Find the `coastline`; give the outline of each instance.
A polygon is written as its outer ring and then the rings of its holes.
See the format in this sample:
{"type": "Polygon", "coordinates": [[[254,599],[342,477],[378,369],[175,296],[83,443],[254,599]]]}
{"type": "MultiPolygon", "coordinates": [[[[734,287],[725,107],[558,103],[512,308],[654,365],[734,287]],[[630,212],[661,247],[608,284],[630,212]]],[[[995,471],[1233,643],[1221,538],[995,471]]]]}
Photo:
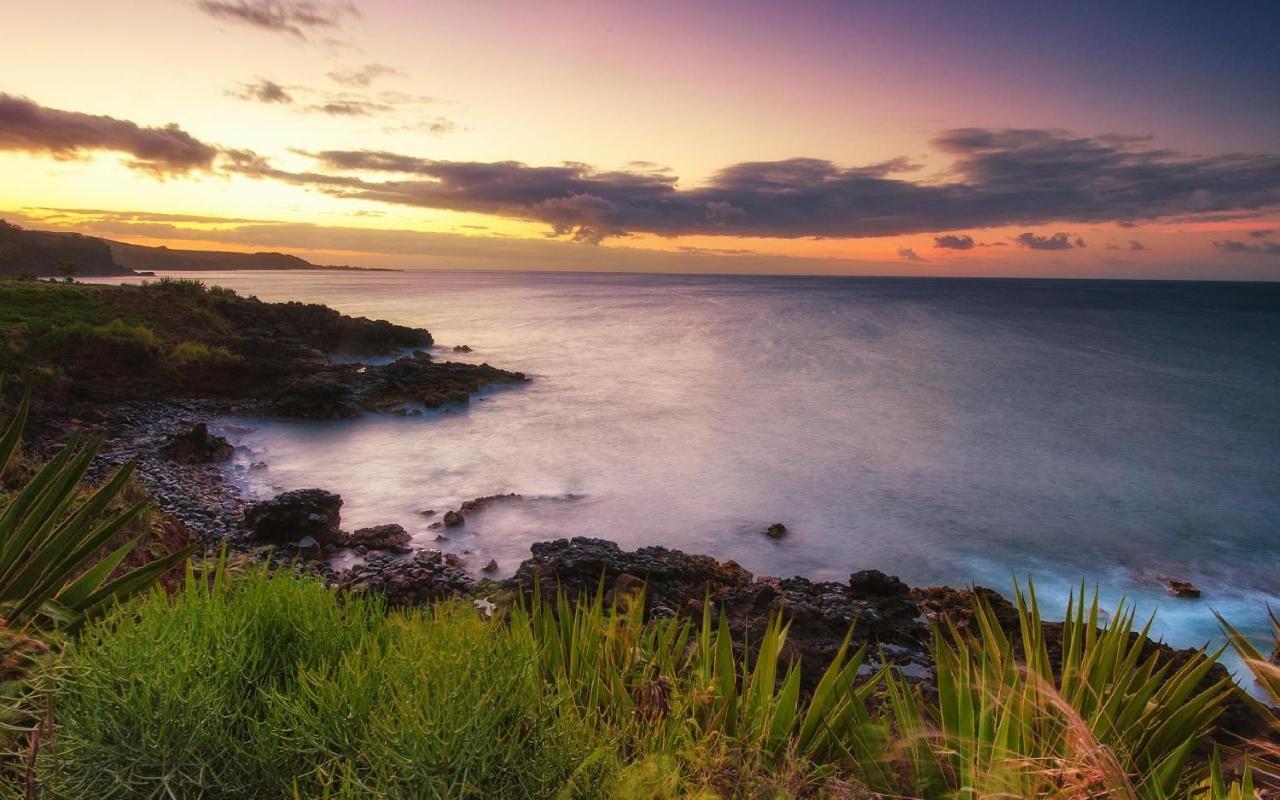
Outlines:
{"type": "MultiPolygon", "coordinates": [[[[397,606],[456,596],[497,603],[534,585],[563,586],[571,592],[594,590],[603,574],[610,580],[606,590],[617,596],[648,580],[652,588],[646,613],[692,615],[707,597],[731,610],[744,641],[771,612],[785,611],[794,624],[797,657],[815,667],[828,658],[855,619],[861,639],[926,683],[930,675],[927,651],[929,623],[964,615],[977,592],[1008,613],[1010,603],[991,589],[911,588],[896,578],[874,572],[855,573],[848,582],[755,576],[735,564],[657,546],[628,552],[605,540],[579,539],[537,543],[511,577],[497,581],[480,564],[427,548],[398,553],[375,551],[347,570],[332,566],[328,557],[340,546],[318,554],[293,542],[266,543],[254,540],[245,525],[247,501],[217,463],[177,464],[160,454],[160,448],[195,425],[229,414],[252,412],[308,418],[343,419],[370,412],[405,411],[408,405],[467,402],[472,392],[493,381],[524,381],[524,376],[484,365],[441,363],[424,350],[380,365],[339,362],[323,354],[345,338],[365,345],[357,350],[396,357],[417,344],[431,346],[430,334],[374,320],[349,318],[322,306],[256,303],[201,291],[198,296],[241,329],[261,329],[248,341],[225,339],[243,360],[238,367],[248,379],[230,382],[231,390],[216,398],[201,394],[202,385],[160,380],[151,365],[144,370],[151,391],[147,399],[121,401],[114,375],[96,369],[68,376],[98,402],[62,400],[45,408],[46,445],[57,443],[63,434],[49,432],[62,423],[106,436],[102,465],[137,458],[140,481],[150,492],[161,510],[183,523],[192,538],[214,549],[222,545],[273,561],[291,561],[309,555],[308,566],[344,592],[377,592],[397,606]]],[[[178,284],[145,290],[192,292],[178,284]]],[[[1193,654],[1148,642],[1168,654],[1193,654]]],[[[1211,674],[1227,676],[1220,663],[1211,674]]]]}
{"type": "MultiPolygon", "coordinates": [[[[252,506],[221,464],[176,464],[159,450],[194,425],[226,413],[226,406],[196,402],[124,403],[87,426],[108,437],[97,466],[99,476],[130,458],[138,462],[137,478],[162,512],[181,522],[189,536],[211,554],[223,547],[251,558],[315,573],[340,594],[373,594],[392,607],[412,607],[447,600],[470,602],[487,615],[537,591],[547,598],[589,598],[602,590],[604,602],[626,604],[643,595],[643,618],[667,617],[698,618],[708,602],[728,619],[734,639],[744,647],[761,637],[771,616],[781,613],[790,626],[786,659],[801,664],[807,692],[849,636],[851,645],[870,647],[872,669],[884,665],[933,692],[935,676],[930,649],[933,625],[953,625],[962,632],[974,622],[974,602],[979,598],[992,607],[1010,639],[1017,639],[1018,611],[1006,596],[987,587],[913,586],[873,568],[852,573],[847,581],[816,581],[804,576],[755,575],[733,562],[655,545],[629,551],[606,539],[578,537],[533,543],[530,555],[511,575],[494,575],[472,559],[428,547],[367,550],[353,563],[337,568],[334,556],[353,552],[349,545],[326,549],[322,556],[291,544],[256,541],[246,522],[246,510],[252,506]]],[[[1257,737],[1266,733],[1246,701],[1232,698],[1219,724],[1216,737],[1257,737]]],[[[1156,654],[1174,667],[1205,653],[1199,648],[1178,649],[1152,639],[1143,639],[1143,658],[1156,654]]],[[[1232,678],[1226,666],[1218,661],[1199,684],[1202,689],[1232,678]]],[[[1044,624],[1051,641],[1061,633],[1061,623],[1049,621],[1044,624]]],[[[467,511],[482,513],[483,502],[467,511]]]]}

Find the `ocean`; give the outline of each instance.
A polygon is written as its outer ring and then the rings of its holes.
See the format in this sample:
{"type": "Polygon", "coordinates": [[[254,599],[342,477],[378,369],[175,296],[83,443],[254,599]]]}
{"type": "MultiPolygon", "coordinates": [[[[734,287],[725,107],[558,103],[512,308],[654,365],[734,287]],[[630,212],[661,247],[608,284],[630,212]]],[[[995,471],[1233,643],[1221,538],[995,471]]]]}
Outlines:
{"type": "Polygon", "coordinates": [[[659,544],[737,561],[756,573],[842,580],[852,571],[876,567],[916,585],[979,583],[1007,593],[1015,581],[1033,580],[1045,607],[1058,610],[1081,581],[1112,604],[1127,596],[1143,616],[1158,610],[1154,633],[1181,647],[1217,640],[1214,609],[1252,633],[1266,633],[1266,607],[1280,602],[1280,285],[1236,283],[706,276],[407,271],[403,272],[231,272],[188,275],[267,300],[302,300],[431,330],[439,357],[526,371],[530,383],[486,391],[470,404],[413,416],[373,415],[353,421],[307,422],[238,418],[219,421],[241,449],[229,472],[253,496],[315,485],[343,495],[343,528],[399,521],[424,545],[462,554],[474,568],[494,558],[504,572],[514,569],[535,541],[579,535],[610,538],[628,547],[659,544]],[[519,492],[525,500],[492,505],[439,543],[422,510],[442,512],[472,497],[519,492]],[[1164,588],[1167,578],[1191,580],[1205,592],[1201,600],[1173,599],[1164,588]],[[761,534],[774,521],[790,530],[778,541],[761,534]]]}

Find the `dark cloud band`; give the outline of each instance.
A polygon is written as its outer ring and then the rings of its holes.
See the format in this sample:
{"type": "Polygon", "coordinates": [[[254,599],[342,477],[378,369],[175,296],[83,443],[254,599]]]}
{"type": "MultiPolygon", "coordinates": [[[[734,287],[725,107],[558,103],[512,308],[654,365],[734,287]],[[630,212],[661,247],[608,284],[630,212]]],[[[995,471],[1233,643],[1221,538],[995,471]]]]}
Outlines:
{"type": "MultiPolygon", "coordinates": [[[[272,169],[248,173],[313,186],[340,196],[403,205],[477,212],[545,222],[557,233],[588,241],[640,232],[668,236],[701,234],[758,237],[864,237],[1056,222],[1102,222],[1256,210],[1280,204],[1280,156],[1270,154],[1197,157],[1151,147],[1145,139],[1114,136],[1075,139],[1060,131],[962,129],[943,132],[933,144],[954,159],[946,181],[912,180],[904,176],[916,167],[902,159],[864,167],[842,168],[827,160],[799,158],[770,162],[745,162],[723,168],[701,187],[684,189],[673,175],[650,172],[598,171],[580,162],[540,168],[516,162],[448,162],[380,151],[328,151],[312,154],[320,172],[290,173],[272,169]],[[395,180],[374,180],[349,173],[397,175],[395,180]]],[[[1067,249],[1084,246],[1080,240],[1057,243],[1051,236],[1049,243],[1020,242],[1031,249],[1067,249]]]]}
{"type": "Polygon", "coordinates": [[[219,150],[198,140],[175,125],[160,127],[142,127],[132,122],[111,117],[46,108],[22,97],[0,94],[0,150],[47,154],[61,158],[75,157],[87,151],[114,151],[132,156],[129,166],[160,174],[177,174],[210,169],[219,150]]]}

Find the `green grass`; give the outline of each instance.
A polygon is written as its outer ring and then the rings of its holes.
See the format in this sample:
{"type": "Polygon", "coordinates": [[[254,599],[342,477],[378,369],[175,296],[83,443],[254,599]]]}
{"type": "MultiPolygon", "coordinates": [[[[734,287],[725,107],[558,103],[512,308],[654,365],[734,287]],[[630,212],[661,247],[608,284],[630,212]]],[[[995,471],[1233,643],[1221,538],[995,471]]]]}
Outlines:
{"type": "Polygon", "coordinates": [[[356,598],[342,604],[316,580],[255,570],[234,584],[221,574],[208,589],[194,582],[172,599],[159,594],[89,630],[67,656],[56,674],[58,722],[55,745],[43,750],[37,770],[48,797],[322,797],[555,797],[571,778],[585,787],[597,785],[611,761],[592,757],[597,742],[578,718],[563,714],[555,696],[542,690],[535,643],[527,629],[492,625],[470,609],[442,606],[427,612],[387,615],[376,601],[356,598]]]}
{"type": "Polygon", "coordinates": [[[1023,626],[1017,645],[997,629],[989,608],[979,605],[977,634],[940,629],[934,651],[940,666],[936,695],[869,664],[869,652],[843,650],[808,696],[801,693],[799,667],[783,660],[788,627],[776,618],[745,655],[710,611],[700,620],[642,620],[636,602],[531,603],[488,620],[467,604],[440,604],[429,610],[387,611],[373,598],[335,595],[316,579],[254,567],[234,580],[224,567],[170,597],[158,592],[90,627],[44,677],[51,691],[54,728],[35,765],[42,797],[542,798],[1021,797],[1245,798],[1252,785],[1224,778],[1220,761],[1191,758],[1232,687],[1195,688],[1210,659],[1193,660],[1177,670],[1138,655],[1131,612],[1122,609],[1100,630],[1097,603],[1075,603],[1064,630],[1062,657],[1050,660],[1032,594],[1018,597],[1023,626]]]}

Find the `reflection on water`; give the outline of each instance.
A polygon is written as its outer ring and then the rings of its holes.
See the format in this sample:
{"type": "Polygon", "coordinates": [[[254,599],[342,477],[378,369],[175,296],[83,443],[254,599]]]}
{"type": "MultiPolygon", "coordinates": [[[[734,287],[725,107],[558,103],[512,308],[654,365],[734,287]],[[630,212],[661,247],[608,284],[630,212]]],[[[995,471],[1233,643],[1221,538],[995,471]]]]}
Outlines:
{"type": "Polygon", "coordinates": [[[852,570],[876,566],[917,583],[983,583],[1006,589],[1012,576],[1035,575],[1039,589],[1058,603],[1081,577],[1098,582],[1108,600],[1126,594],[1162,614],[1158,630],[1180,644],[1200,644],[1214,634],[1211,607],[1255,630],[1265,630],[1265,603],[1280,593],[1280,468],[1280,287],[1242,284],[634,276],[408,272],[404,273],[219,273],[200,277],[264,298],[325,302],[345,312],[429,327],[444,350],[465,342],[475,352],[446,356],[522,370],[534,377],[527,386],[490,392],[469,406],[412,417],[376,416],[345,422],[242,421],[243,462],[266,460],[268,471],[236,473],[258,493],[317,485],[343,494],[345,528],[399,520],[425,544],[437,536],[423,510],[442,511],[475,496],[518,491],[529,499],[486,508],[441,546],[512,569],[534,540],[596,534],[630,546],[657,543],[734,559],[759,572],[841,578],[852,570]],[[1172,600],[1163,592],[1162,575],[1191,579],[1206,591],[1200,602],[1172,600]],[[759,533],[774,520],[786,523],[792,534],[776,542],[759,533]]]}

